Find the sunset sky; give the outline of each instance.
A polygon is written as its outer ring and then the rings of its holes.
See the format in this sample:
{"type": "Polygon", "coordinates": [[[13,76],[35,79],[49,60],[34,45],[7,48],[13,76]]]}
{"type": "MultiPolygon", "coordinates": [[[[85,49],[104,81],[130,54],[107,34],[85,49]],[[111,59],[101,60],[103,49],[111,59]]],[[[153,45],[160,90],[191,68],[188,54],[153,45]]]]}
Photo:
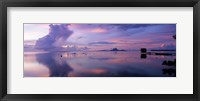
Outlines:
{"type": "MultiPolygon", "coordinates": [[[[59,44],[63,48],[75,46],[78,47],[87,47],[88,49],[95,50],[101,50],[115,48],[130,50],[136,50],[144,47],[146,48],[150,48],[175,49],[176,44],[176,40],[171,36],[176,35],[176,24],[68,24],[70,25],[65,25],[66,29],[70,31],[71,32],[65,39],[61,39],[63,40],[61,44],[59,42],[59,44]]],[[[48,35],[52,30],[49,25],[51,24],[24,24],[24,45],[27,46],[35,46],[36,42],[39,38],[42,38],[48,35]]],[[[54,34],[58,30],[60,30],[60,28],[54,30],[54,34]]],[[[61,40],[58,38],[63,36],[60,36],[54,40],[61,40]]],[[[59,26],[61,24],[54,24],[52,25],[57,25],[59,26]]],[[[57,45],[57,42],[52,43],[57,45]]]]}

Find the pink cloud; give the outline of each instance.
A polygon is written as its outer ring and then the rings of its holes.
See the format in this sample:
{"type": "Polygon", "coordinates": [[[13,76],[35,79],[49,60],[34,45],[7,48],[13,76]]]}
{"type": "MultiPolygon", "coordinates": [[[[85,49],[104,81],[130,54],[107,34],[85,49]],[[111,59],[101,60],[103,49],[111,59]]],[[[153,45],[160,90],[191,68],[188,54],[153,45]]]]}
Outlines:
{"type": "Polygon", "coordinates": [[[107,32],[107,30],[100,28],[96,28],[89,31],[91,32],[98,33],[102,33],[107,32]]]}

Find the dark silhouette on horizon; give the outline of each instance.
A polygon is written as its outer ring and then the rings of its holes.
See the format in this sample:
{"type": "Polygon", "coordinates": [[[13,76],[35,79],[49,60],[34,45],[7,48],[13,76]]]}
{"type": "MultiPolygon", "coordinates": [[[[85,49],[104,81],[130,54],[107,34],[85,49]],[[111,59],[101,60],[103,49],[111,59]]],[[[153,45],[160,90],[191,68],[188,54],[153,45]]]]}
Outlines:
{"type": "Polygon", "coordinates": [[[99,50],[102,51],[127,51],[127,50],[115,48],[110,49],[112,50],[99,50]]]}
{"type": "Polygon", "coordinates": [[[155,49],[150,51],[175,51],[177,50],[167,49],[163,49],[157,50],[155,49]]]}
{"type": "Polygon", "coordinates": [[[145,48],[141,48],[140,52],[141,50],[141,54],[142,53],[146,54],[147,53],[147,49],[145,48]]]}
{"type": "Polygon", "coordinates": [[[147,57],[147,49],[145,48],[141,48],[140,52],[141,52],[140,58],[142,59],[146,59],[147,57]]]}
{"type": "Polygon", "coordinates": [[[109,51],[125,51],[127,51],[122,49],[120,50],[118,48],[114,48],[109,51]]]}

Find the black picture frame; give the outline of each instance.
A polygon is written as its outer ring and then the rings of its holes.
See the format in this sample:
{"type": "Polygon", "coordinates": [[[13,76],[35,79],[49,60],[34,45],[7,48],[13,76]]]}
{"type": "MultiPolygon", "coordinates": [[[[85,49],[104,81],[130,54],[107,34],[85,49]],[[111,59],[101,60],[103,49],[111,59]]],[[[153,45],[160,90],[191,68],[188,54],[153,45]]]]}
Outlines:
{"type": "Polygon", "coordinates": [[[54,101],[84,101],[88,100],[93,101],[108,101],[112,100],[121,101],[177,101],[199,101],[200,88],[198,84],[200,84],[199,75],[200,71],[199,66],[200,66],[198,61],[200,56],[199,55],[200,31],[200,0],[0,0],[0,23],[0,32],[1,30],[0,39],[0,76],[0,97],[1,101],[39,101],[45,101],[49,100],[54,101]],[[193,69],[193,94],[122,94],[67,94],[7,94],[7,39],[7,7],[193,7],[193,55],[193,69]]]}

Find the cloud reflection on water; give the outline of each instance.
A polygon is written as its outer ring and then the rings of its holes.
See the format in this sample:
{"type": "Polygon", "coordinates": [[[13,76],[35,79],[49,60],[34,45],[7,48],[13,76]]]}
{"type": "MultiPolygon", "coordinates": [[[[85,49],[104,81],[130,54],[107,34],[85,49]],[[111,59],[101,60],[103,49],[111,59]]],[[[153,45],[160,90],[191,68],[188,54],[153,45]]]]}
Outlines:
{"type": "Polygon", "coordinates": [[[63,77],[68,76],[68,73],[73,70],[67,63],[66,61],[61,58],[63,57],[57,57],[59,56],[53,53],[45,53],[43,54],[36,54],[36,58],[38,62],[46,66],[50,71],[49,76],[52,77],[63,77]]]}
{"type": "MultiPolygon", "coordinates": [[[[32,60],[31,59],[32,63],[38,63],[43,65],[47,68],[49,69],[49,77],[166,77],[164,76],[170,77],[175,75],[167,75],[165,71],[164,73],[163,70],[169,68],[165,65],[161,65],[164,60],[173,59],[176,57],[174,56],[168,56],[164,57],[158,56],[149,56],[145,59],[141,59],[139,52],[119,52],[115,53],[111,52],[95,52],[85,53],[79,52],[75,53],[63,52],[54,52],[50,53],[32,54],[36,56],[36,60],[32,60]]],[[[29,55],[28,54],[25,58],[25,64],[27,64],[27,61],[31,61],[28,59],[29,55]]],[[[25,77],[31,77],[31,75],[25,75],[25,77]]],[[[175,68],[177,67],[173,66],[170,68],[177,69],[175,68]]],[[[40,75],[34,75],[40,77],[42,76],[40,75]]],[[[27,69],[28,65],[26,65],[27,67],[23,67],[27,69]]]]}

